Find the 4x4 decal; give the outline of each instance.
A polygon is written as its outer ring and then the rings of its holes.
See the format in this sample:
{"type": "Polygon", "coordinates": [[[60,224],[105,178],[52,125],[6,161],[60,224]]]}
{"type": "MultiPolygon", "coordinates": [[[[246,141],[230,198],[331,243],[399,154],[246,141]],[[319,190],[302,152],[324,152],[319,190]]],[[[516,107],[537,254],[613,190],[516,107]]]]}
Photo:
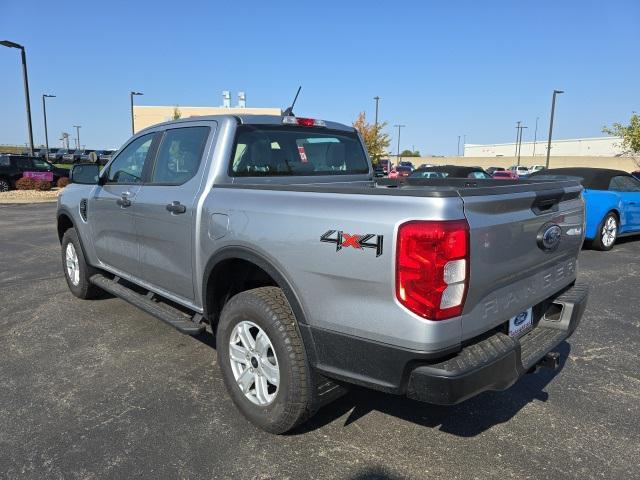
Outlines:
{"type": "Polygon", "coordinates": [[[329,230],[319,237],[321,242],[330,243],[334,243],[336,246],[336,251],[340,251],[341,249],[350,247],[361,250],[367,248],[376,250],[376,257],[382,256],[383,250],[383,235],[367,234],[362,235],[356,234],[349,234],[339,230],[329,230]]]}

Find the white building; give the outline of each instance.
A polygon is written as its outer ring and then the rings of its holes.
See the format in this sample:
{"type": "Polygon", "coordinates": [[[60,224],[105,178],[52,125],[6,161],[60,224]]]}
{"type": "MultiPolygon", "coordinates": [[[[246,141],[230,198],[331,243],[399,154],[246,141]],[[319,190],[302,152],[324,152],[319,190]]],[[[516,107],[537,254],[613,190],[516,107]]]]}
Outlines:
{"type": "MultiPolygon", "coordinates": [[[[595,138],[569,139],[563,140],[553,140],[551,144],[551,154],[554,156],[598,156],[613,157],[622,154],[621,142],[621,138],[617,137],[597,137],[595,138]]],[[[503,144],[466,144],[464,147],[464,157],[512,157],[516,155],[516,143],[505,143],[503,144]]],[[[524,157],[538,156],[545,157],[547,152],[547,141],[542,139],[535,142],[521,142],[521,148],[520,155],[524,157]]]]}

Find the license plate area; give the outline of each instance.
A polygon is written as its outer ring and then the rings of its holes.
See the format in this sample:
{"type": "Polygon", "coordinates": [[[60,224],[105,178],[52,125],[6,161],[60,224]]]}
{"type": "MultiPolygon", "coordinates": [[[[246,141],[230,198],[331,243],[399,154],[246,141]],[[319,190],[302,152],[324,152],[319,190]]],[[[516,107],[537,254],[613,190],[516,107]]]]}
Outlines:
{"type": "Polygon", "coordinates": [[[514,338],[518,338],[520,337],[532,329],[533,325],[533,308],[530,308],[513,317],[509,320],[508,329],[508,335],[514,338]]]}

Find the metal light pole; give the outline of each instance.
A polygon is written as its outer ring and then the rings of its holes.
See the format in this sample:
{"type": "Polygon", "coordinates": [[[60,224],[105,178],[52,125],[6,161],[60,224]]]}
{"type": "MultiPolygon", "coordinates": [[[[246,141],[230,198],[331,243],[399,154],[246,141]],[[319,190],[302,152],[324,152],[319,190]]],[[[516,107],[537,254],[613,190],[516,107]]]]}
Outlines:
{"type": "Polygon", "coordinates": [[[461,137],[459,134],[457,138],[458,139],[457,144],[457,157],[461,156],[460,155],[460,141],[461,137]]]}
{"type": "Polygon", "coordinates": [[[397,165],[399,165],[400,161],[400,144],[401,132],[401,128],[405,127],[407,125],[403,125],[397,124],[399,125],[394,125],[398,130],[397,152],[397,165]]]}
{"type": "Polygon", "coordinates": [[[49,158],[49,154],[48,131],[47,125],[46,102],[46,98],[55,98],[55,95],[45,94],[43,94],[42,97],[43,110],[44,122],[45,144],[46,148],[45,152],[45,159],[48,160],[49,158]]]}
{"type": "Polygon", "coordinates": [[[463,150],[462,155],[464,158],[465,154],[466,140],[466,136],[468,135],[464,134],[463,137],[463,150]]]}
{"type": "Polygon", "coordinates": [[[546,167],[548,170],[549,166],[550,154],[552,135],[555,109],[556,98],[557,94],[561,94],[565,91],[557,90],[553,90],[552,103],[550,119],[550,122],[548,140],[546,160],[546,167]]]}
{"type": "Polygon", "coordinates": [[[10,48],[16,48],[21,50],[21,56],[23,71],[23,76],[26,105],[28,125],[30,155],[34,156],[34,150],[31,115],[30,100],[27,68],[25,47],[19,44],[6,40],[2,41],[0,41],[0,45],[10,48]]]}
{"type": "Polygon", "coordinates": [[[143,92],[131,91],[130,94],[130,101],[131,117],[131,121],[132,135],[135,134],[134,116],[134,112],[133,108],[134,106],[133,99],[134,95],[143,95],[143,92]]]}
{"type": "Polygon", "coordinates": [[[77,134],[77,149],[80,150],[80,130],[81,126],[79,125],[75,125],[72,127],[76,128],[77,134]]]}
{"type": "Polygon", "coordinates": [[[373,98],[375,101],[375,122],[376,132],[377,134],[378,120],[378,115],[379,103],[380,97],[378,96],[373,97],[373,98]]]}
{"type": "MultiPolygon", "coordinates": [[[[536,144],[537,140],[537,133],[539,117],[536,117],[535,128],[534,135],[533,152],[532,157],[535,157],[536,144]]],[[[535,162],[535,159],[534,160],[535,162]]]]}

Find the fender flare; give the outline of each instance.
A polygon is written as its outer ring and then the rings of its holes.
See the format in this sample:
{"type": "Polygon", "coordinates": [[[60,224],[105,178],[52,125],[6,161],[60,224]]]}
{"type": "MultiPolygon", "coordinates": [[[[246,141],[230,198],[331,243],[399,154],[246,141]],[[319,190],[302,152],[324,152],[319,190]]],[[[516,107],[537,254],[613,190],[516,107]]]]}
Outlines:
{"type": "Polygon", "coordinates": [[[251,262],[266,272],[276,283],[278,287],[282,289],[292,309],[298,323],[304,324],[308,324],[306,315],[299,297],[291,282],[283,271],[283,269],[260,253],[247,247],[237,246],[228,246],[216,251],[208,260],[203,274],[202,293],[202,303],[206,316],[207,312],[207,295],[209,279],[214,268],[223,261],[233,259],[239,259],[251,262]]]}

